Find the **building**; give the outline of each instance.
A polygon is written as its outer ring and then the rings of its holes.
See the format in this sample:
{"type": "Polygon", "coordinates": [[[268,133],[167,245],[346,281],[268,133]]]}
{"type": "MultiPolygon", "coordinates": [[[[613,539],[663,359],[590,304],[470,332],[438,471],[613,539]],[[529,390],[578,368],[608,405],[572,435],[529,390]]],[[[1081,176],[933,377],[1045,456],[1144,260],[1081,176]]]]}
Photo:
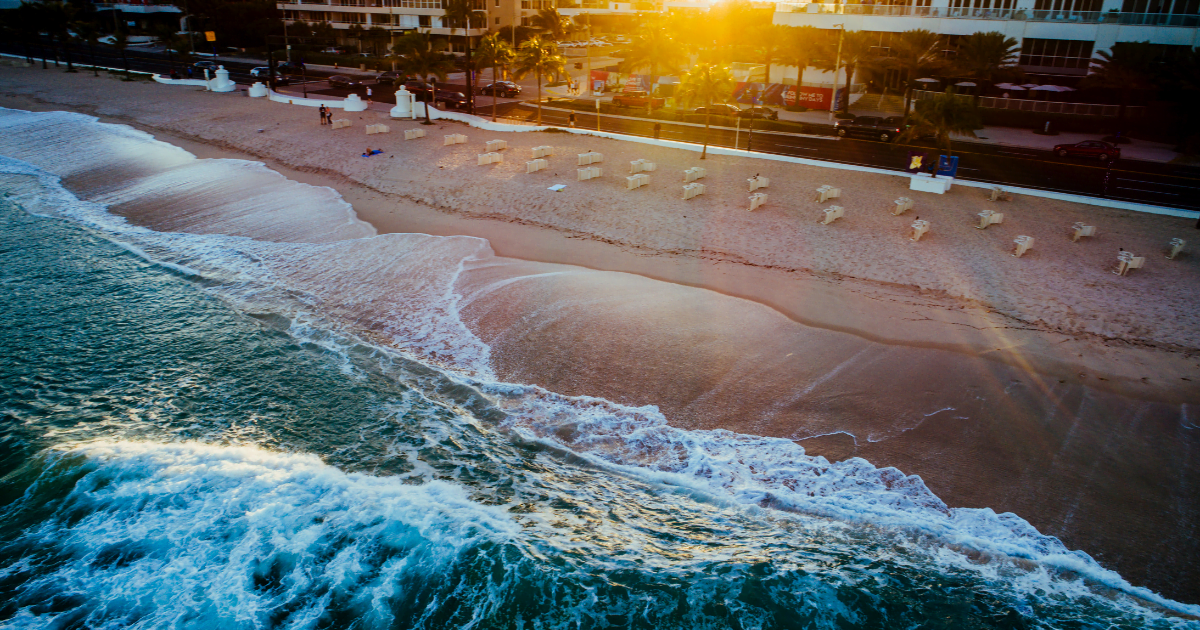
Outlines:
{"type": "MultiPolygon", "coordinates": [[[[397,36],[409,31],[417,31],[434,35],[449,36],[452,51],[462,51],[464,28],[451,29],[446,22],[441,0],[295,0],[278,4],[286,24],[301,21],[311,23],[327,22],[336,29],[345,30],[357,25],[364,29],[380,27],[397,36]]],[[[478,0],[478,8],[486,14],[486,27],[471,28],[467,34],[474,39],[520,20],[519,6],[524,0],[478,0]]]]}

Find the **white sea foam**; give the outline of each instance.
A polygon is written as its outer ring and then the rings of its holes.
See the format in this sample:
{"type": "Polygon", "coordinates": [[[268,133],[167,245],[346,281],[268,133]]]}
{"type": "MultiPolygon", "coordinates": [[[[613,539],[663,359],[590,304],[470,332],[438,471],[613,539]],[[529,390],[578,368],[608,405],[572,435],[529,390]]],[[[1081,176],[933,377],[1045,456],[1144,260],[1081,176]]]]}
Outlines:
{"type": "MultiPolygon", "coordinates": [[[[595,398],[562,396],[531,386],[498,382],[490,368],[490,349],[460,321],[455,284],[466,263],[486,264],[492,253],[486,242],[475,238],[398,234],[321,244],[268,243],[235,236],[161,233],[133,226],[108,212],[102,204],[80,201],[61,187],[56,176],[13,159],[0,159],[0,172],[36,177],[36,190],[9,179],[20,204],[32,212],[72,218],[155,262],[203,279],[206,288],[243,311],[282,314],[293,322],[291,334],[339,353],[358,340],[375,342],[446,369],[448,378],[483,392],[509,415],[504,425],[530,440],[574,451],[598,464],[655,482],[695,489],[745,505],[766,506],[932,536],[942,545],[934,556],[949,565],[982,572],[996,571],[994,564],[974,562],[959,546],[990,554],[1030,560],[1042,567],[1010,581],[1031,592],[1053,581],[1056,589],[1078,595],[1087,592],[1081,581],[1050,579],[1047,568],[1064,570],[1177,611],[1200,616],[1200,606],[1179,604],[1132,585],[1082,552],[1069,550],[1056,538],[1043,535],[1017,516],[980,509],[949,508],[916,477],[857,458],[835,463],[806,455],[803,448],[790,440],[742,435],[724,431],[686,431],[671,427],[655,407],[634,408],[595,398]]],[[[139,184],[105,192],[128,204],[138,195],[154,195],[154,185],[139,184]]],[[[89,121],[71,120],[79,135],[103,136],[113,127],[89,121]]],[[[120,130],[121,140],[161,144],[120,130]]],[[[0,116],[10,127],[15,117],[0,116]]],[[[141,182],[157,181],[151,172],[141,182]]],[[[88,147],[103,143],[89,138],[88,147]]]]}

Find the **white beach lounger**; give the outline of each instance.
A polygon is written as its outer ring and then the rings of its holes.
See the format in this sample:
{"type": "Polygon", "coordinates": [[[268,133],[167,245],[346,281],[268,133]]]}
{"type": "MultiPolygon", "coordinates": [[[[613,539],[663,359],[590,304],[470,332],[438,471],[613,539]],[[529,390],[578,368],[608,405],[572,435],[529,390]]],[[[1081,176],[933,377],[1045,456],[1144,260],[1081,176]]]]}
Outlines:
{"type": "Polygon", "coordinates": [[[644,159],[632,160],[630,166],[630,174],[636,174],[642,172],[652,172],[656,170],[656,163],[644,159]]]}
{"type": "Polygon", "coordinates": [[[532,157],[536,159],[537,158],[542,158],[554,155],[553,154],[553,146],[544,145],[543,146],[533,147],[532,150],[532,157]]]}
{"type": "Polygon", "coordinates": [[[602,171],[600,167],[587,167],[583,168],[577,169],[577,181],[584,181],[599,177],[602,175],[602,171]]]}
{"type": "Polygon", "coordinates": [[[642,186],[648,185],[650,180],[649,175],[645,174],[637,174],[626,177],[627,185],[627,190],[633,190],[642,186]]]}
{"type": "Polygon", "coordinates": [[[930,222],[926,220],[916,220],[911,224],[912,232],[910,239],[915,242],[920,240],[921,237],[930,230],[930,222]]]}
{"type": "Polygon", "coordinates": [[[1095,235],[1095,226],[1086,225],[1081,222],[1075,222],[1072,227],[1072,241],[1074,242],[1078,241],[1081,237],[1091,237],[1095,235]]]}
{"type": "Polygon", "coordinates": [[[762,176],[757,176],[747,179],[748,185],[748,192],[752,192],[760,188],[766,188],[769,184],[769,179],[762,176]]]}
{"type": "Polygon", "coordinates": [[[702,167],[693,167],[683,171],[684,179],[684,183],[693,182],[706,176],[706,169],[702,167]]]}
{"type": "Polygon", "coordinates": [[[372,135],[382,133],[390,133],[390,129],[387,125],[381,124],[372,124],[365,127],[367,135],[372,135]]]}
{"type": "Polygon", "coordinates": [[[691,183],[683,185],[683,199],[688,200],[705,193],[705,185],[698,183],[691,183]]]}
{"type": "Polygon", "coordinates": [[[1122,276],[1126,275],[1129,270],[1143,267],[1145,259],[1144,257],[1136,257],[1132,252],[1126,251],[1121,251],[1118,255],[1118,261],[1116,269],[1112,273],[1122,276]]]}
{"type": "Polygon", "coordinates": [[[507,149],[507,142],[504,140],[493,140],[485,142],[486,152],[494,152],[502,150],[507,149]]]}
{"type": "Polygon", "coordinates": [[[816,199],[818,203],[823,203],[829,199],[840,198],[840,189],[831,185],[824,185],[816,189],[817,194],[816,199]]]}
{"type": "Polygon", "coordinates": [[[1173,259],[1181,253],[1186,243],[1182,238],[1173,238],[1169,243],[1169,248],[1168,253],[1166,256],[1167,259],[1173,259]]]}
{"type": "Polygon", "coordinates": [[[477,158],[478,160],[478,165],[485,165],[499,163],[503,161],[501,153],[496,152],[489,152],[491,153],[478,154],[477,158]]]}
{"type": "Polygon", "coordinates": [[[426,137],[426,132],[422,129],[410,129],[404,131],[405,140],[409,140],[426,137]]]}
{"type": "Polygon", "coordinates": [[[767,193],[755,193],[749,196],[749,211],[753,211],[767,202],[768,197],[767,193]]]}
{"type": "Polygon", "coordinates": [[[531,161],[526,162],[527,168],[527,173],[532,173],[548,168],[548,161],[544,159],[536,159],[531,161]]]}
{"type": "Polygon", "coordinates": [[[1034,238],[1029,236],[1022,235],[1014,238],[1014,249],[1013,256],[1020,257],[1032,247],[1034,242],[1034,238]]]}
{"type": "Polygon", "coordinates": [[[900,197],[894,201],[895,206],[892,212],[893,215],[898,216],[913,208],[914,203],[912,199],[905,197],[900,197]]]}
{"type": "Polygon", "coordinates": [[[460,134],[452,134],[444,136],[444,146],[466,143],[467,139],[466,135],[460,134]]]}
{"type": "Polygon", "coordinates": [[[828,225],[840,218],[844,217],[844,208],[841,206],[831,206],[824,209],[824,219],[820,222],[824,225],[828,225]]]}
{"type": "Polygon", "coordinates": [[[350,127],[352,123],[349,119],[338,119],[333,121],[332,129],[337,129],[350,127]]]}
{"type": "Polygon", "coordinates": [[[980,220],[979,225],[976,226],[977,229],[984,229],[993,224],[1000,224],[1003,220],[1003,214],[988,210],[984,210],[978,214],[980,220]]]}
{"type": "Polygon", "coordinates": [[[1011,195],[998,186],[993,186],[989,192],[988,201],[1007,201],[1011,200],[1011,195]]]}
{"type": "Polygon", "coordinates": [[[578,154],[578,165],[581,166],[602,162],[603,158],[602,154],[595,152],[588,152],[586,153],[578,154]]]}

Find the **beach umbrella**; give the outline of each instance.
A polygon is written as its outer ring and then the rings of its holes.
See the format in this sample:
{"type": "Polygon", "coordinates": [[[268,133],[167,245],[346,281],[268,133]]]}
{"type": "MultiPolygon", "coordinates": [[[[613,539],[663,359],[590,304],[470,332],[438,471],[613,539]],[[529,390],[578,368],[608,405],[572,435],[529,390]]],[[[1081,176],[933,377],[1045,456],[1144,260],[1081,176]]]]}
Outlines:
{"type": "Polygon", "coordinates": [[[968,81],[963,81],[955,84],[955,86],[960,87],[976,87],[976,83],[968,81]]]}
{"type": "Polygon", "coordinates": [[[1038,87],[1030,88],[1032,92],[1033,91],[1062,92],[1074,91],[1074,89],[1069,87],[1053,85],[1043,85],[1038,87]]]}
{"type": "Polygon", "coordinates": [[[1027,89],[1018,85],[1007,83],[1001,83],[993,85],[995,86],[993,87],[1005,90],[1016,91],[1024,91],[1027,89]]]}

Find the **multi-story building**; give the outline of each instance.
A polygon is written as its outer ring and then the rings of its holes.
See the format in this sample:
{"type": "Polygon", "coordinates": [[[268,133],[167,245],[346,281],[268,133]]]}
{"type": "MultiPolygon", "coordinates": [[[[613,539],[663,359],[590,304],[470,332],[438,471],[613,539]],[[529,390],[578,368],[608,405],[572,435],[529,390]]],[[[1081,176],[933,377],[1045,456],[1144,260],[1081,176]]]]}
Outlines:
{"type": "MultiPolygon", "coordinates": [[[[828,4],[784,1],[777,3],[774,23],[791,26],[807,25],[830,30],[865,31],[879,34],[880,46],[886,48],[893,34],[915,29],[926,29],[946,36],[948,54],[952,54],[956,39],[977,32],[998,31],[1016,40],[1021,47],[1019,67],[1037,80],[1068,85],[1088,73],[1091,62],[1097,52],[1111,49],[1117,42],[1148,42],[1162,47],[1166,56],[1174,49],[1194,48],[1200,35],[1200,0],[909,0],[910,4],[828,4]]],[[[782,82],[782,76],[773,74],[773,79],[782,82]]]]}
{"type": "MultiPolygon", "coordinates": [[[[451,51],[461,51],[464,29],[450,28],[446,20],[441,0],[292,0],[278,3],[286,24],[301,21],[312,23],[327,22],[336,29],[349,29],[355,24],[365,29],[380,27],[397,35],[409,31],[418,31],[434,35],[455,36],[450,38],[451,51]]],[[[468,36],[475,38],[519,20],[520,16],[516,8],[522,0],[478,0],[478,8],[486,14],[486,27],[471,28],[468,36]]]]}

